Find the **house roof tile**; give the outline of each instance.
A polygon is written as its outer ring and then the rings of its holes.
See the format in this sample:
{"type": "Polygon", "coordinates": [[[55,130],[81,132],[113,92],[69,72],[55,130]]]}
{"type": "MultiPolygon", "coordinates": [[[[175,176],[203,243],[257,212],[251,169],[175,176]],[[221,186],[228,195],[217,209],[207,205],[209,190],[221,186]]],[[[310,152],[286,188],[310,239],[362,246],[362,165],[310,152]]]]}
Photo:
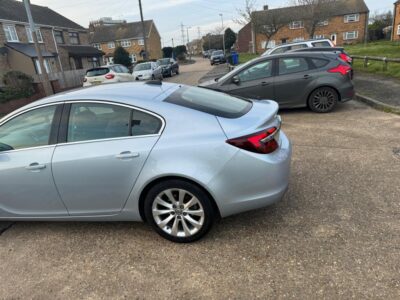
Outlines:
{"type": "MultiPolygon", "coordinates": [[[[84,30],[85,28],[63,16],[58,13],[47,7],[35,5],[31,4],[31,10],[34,22],[37,24],[68,28],[80,30],[84,30]]],[[[29,23],[23,2],[12,0],[0,0],[0,19],[8,20],[12,21],[29,23]]]]}
{"type": "MultiPolygon", "coordinates": [[[[128,23],[124,23],[116,25],[106,26],[105,25],[94,27],[94,30],[90,34],[91,43],[96,43],[107,42],[126,39],[138,39],[143,38],[142,27],[141,22],[132,22],[128,23]]],[[[145,20],[145,30],[148,36],[150,31],[153,24],[153,20],[145,20]]]]}

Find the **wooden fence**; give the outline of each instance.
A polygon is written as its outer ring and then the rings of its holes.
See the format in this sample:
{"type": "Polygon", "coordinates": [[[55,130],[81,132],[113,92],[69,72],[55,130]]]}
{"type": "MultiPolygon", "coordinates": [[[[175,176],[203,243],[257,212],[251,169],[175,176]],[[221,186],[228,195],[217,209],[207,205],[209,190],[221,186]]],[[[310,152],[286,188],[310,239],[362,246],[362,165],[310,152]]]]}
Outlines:
{"type": "MultiPolygon", "coordinates": [[[[78,70],[74,70],[61,72],[53,73],[48,74],[49,76],[50,81],[58,81],[58,83],[59,87],[63,90],[65,89],[69,89],[82,86],[84,77],[86,72],[86,70],[82,69],[78,70]]],[[[33,78],[34,78],[34,82],[37,83],[43,82],[43,76],[41,75],[34,75],[33,78]]]]}
{"type": "Polygon", "coordinates": [[[382,57],[364,56],[358,56],[356,55],[351,57],[354,59],[362,59],[364,62],[364,68],[368,68],[368,65],[369,61],[379,61],[383,63],[382,68],[383,71],[387,71],[388,69],[388,64],[391,63],[400,63],[400,58],[392,58],[382,57]]]}

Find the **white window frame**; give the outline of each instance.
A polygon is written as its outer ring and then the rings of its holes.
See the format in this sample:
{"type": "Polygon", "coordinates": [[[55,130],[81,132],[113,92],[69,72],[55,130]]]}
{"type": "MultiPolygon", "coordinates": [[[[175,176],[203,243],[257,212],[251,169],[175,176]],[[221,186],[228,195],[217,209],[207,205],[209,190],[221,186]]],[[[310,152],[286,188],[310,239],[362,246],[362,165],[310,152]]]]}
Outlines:
{"type": "Polygon", "coordinates": [[[137,55],[135,54],[131,54],[131,59],[132,63],[136,63],[137,61],[137,55]]]}
{"type": "Polygon", "coordinates": [[[144,39],[139,39],[138,41],[138,45],[143,46],[144,44],[144,39]]]}
{"type": "Polygon", "coordinates": [[[6,38],[7,42],[19,42],[19,40],[15,25],[9,24],[3,24],[3,28],[6,38]]]}
{"type": "Polygon", "coordinates": [[[346,23],[350,23],[359,22],[360,15],[358,12],[357,14],[353,14],[345,15],[344,18],[344,22],[346,23]]]}
{"type": "MultiPolygon", "coordinates": [[[[47,75],[48,74],[52,72],[51,67],[51,65],[49,59],[44,59],[44,66],[46,70],[47,75]]],[[[40,65],[39,60],[35,58],[34,60],[36,65],[37,72],[38,74],[42,74],[41,68],[40,65]]]]}
{"type": "MultiPolygon", "coordinates": [[[[29,44],[30,43],[34,43],[33,38],[32,32],[30,26],[25,26],[29,44]]],[[[43,43],[44,42],[43,39],[40,29],[40,28],[37,27],[36,30],[37,39],[39,43],[43,43]]]]}
{"type": "Polygon", "coordinates": [[[131,45],[132,45],[130,40],[121,40],[120,43],[121,46],[125,48],[131,47],[131,45]]]}
{"type": "Polygon", "coordinates": [[[93,47],[99,50],[102,50],[101,44],[97,43],[96,43],[92,45],[94,46],[93,47]]]}
{"type": "Polygon", "coordinates": [[[78,32],[68,32],[69,42],[72,45],[80,45],[80,37],[78,32]],[[71,38],[74,39],[76,38],[77,39],[77,43],[73,43],[71,42],[71,38]]]}
{"type": "Polygon", "coordinates": [[[289,24],[289,28],[292,29],[300,29],[304,28],[304,22],[302,21],[293,21],[289,24]]]}
{"type": "Polygon", "coordinates": [[[325,35],[321,34],[317,34],[316,36],[315,34],[313,38],[316,39],[325,39],[325,35]]]}
{"type": "Polygon", "coordinates": [[[294,42],[303,42],[305,40],[304,37],[298,37],[296,38],[295,38],[291,41],[294,42]]]}
{"type": "Polygon", "coordinates": [[[358,31],[349,31],[351,32],[347,32],[343,33],[343,39],[346,40],[353,40],[358,39],[358,31]],[[349,36],[350,34],[350,38],[349,36]]]}
{"type": "Polygon", "coordinates": [[[114,49],[115,47],[115,42],[108,42],[107,46],[108,46],[109,49],[114,49]]]}
{"type": "Polygon", "coordinates": [[[398,25],[397,31],[397,35],[400,35],[400,25],[398,25]]]}
{"type": "Polygon", "coordinates": [[[329,20],[324,20],[319,22],[318,22],[316,26],[321,27],[330,25],[329,24],[329,20]]]}

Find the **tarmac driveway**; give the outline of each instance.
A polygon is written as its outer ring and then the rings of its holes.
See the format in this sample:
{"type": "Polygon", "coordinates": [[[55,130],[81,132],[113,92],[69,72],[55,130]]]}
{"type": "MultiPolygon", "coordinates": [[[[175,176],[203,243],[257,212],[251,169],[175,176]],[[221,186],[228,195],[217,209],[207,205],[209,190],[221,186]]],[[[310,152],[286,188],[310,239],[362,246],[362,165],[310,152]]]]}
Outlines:
{"type": "MultiPolygon", "coordinates": [[[[400,152],[400,116],[378,112],[356,101],[339,106],[332,114],[320,115],[304,110],[282,111],[283,129],[293,141],[294,148],[290,189],[282,201],[271,207],[224,219],[200,242],[188,245],[177,245],[162,239],[144,224],[128,223],[16,223],[0,235],[0,298],[8,299],[29,298],[43,299],[78,298],[102,299],[135,298],[216,298],[294,298],[299,299],[378,298],[395,299],[400,297],[400,154],[394,154],[400,152]]],[[[182,74],[171,80],[177,81],[198,80],[205,71],[199,71],[207,62],[202,61],[194,65],[182,67],[182,74]]]]}

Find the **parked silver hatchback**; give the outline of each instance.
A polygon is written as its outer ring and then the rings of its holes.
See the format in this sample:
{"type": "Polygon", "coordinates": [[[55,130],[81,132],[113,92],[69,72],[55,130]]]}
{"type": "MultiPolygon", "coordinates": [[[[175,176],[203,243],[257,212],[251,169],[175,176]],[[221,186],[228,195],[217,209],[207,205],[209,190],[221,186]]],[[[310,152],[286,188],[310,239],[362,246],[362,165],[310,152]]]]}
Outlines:
{"type": "Polygon", "coordinates": [[[97,86],[61,94],[38,101],[22,108],[0,120],[0,220],[127,221],[147,221],[163,237],[176,242],[190,242],[198,239],[207,233],[216,219],[249,210],[261,208],[280,200],[288,187],[291,153],[291,144],[281,129],[281,120],[277,114],[278,106],[274,101],[250,101],[206,89],[174,84],[149,82],[145,83],[121,83],[97,86]]]}

